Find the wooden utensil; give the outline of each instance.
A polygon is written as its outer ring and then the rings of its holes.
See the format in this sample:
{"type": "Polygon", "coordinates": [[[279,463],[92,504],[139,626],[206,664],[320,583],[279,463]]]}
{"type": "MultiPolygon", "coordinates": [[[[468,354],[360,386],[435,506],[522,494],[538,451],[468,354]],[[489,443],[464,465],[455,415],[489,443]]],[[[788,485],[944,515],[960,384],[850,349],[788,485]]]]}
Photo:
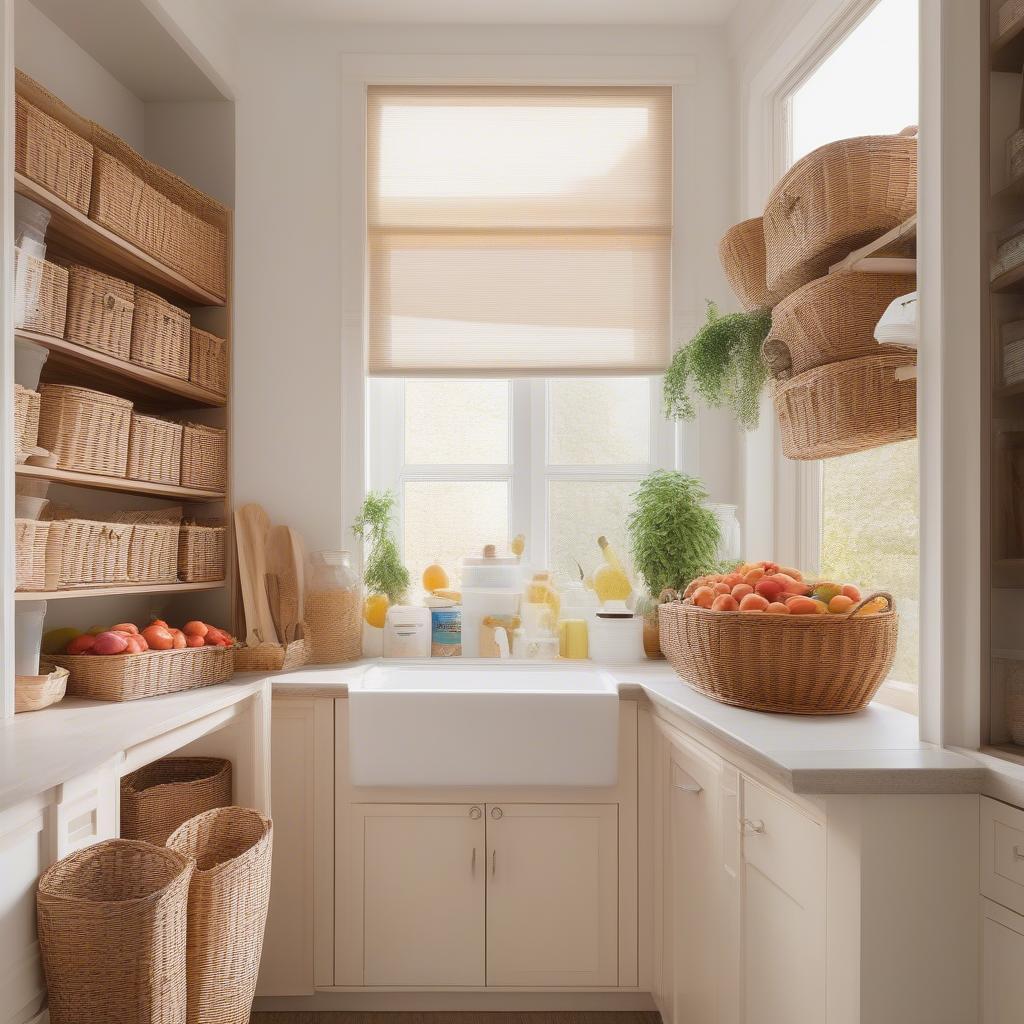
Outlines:
{"type": "Polygon", "coordinates": [[[280,625],[282,632],[282,642],[289,643],[298,637],[298,625],[303,621],[303,594],[304,580],[303,561],[304,555],[301,537],[291,528],[284,526],[276,526],[271,528],[267,538],[266,555],[268,572],[276,576],[278,585],[280,625]]]}
{"type": "Polygon", "coordinates": [[[271,527],[269,518],[261,505],[250,503],[235,510],[236,537],[239,559],[239,568],[246,619],[248,644],[253,647],[261,642],[278,643],[278,638],[271,613],[266,588],[266,540],[271,527]]]}

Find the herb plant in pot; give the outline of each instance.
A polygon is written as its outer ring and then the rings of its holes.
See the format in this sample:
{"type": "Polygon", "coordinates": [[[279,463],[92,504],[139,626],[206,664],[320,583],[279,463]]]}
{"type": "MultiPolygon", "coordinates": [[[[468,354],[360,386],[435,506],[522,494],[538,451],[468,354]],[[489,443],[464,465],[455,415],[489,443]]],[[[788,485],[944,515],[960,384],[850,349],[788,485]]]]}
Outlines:
{"type": "Polygon", "coordinates": [[[363,652],[368,655],[380,655],[387,608],[403,599],[411,582],[409,572],[402,563],[394,530],[393,519],[395,496],[389,491],[369,491],[365,498],[359,514],[352,527],[353,534],[368,546],[363,573],[363,580],[366,592],[363,609],[364,629],[363,652]]]}
{"type": "Polygon", "coordinates": [[[649,657],[660,657],[657,608],[666,590],[682,592],[691,580],[714,570],[718,563],[718,552],[721,534],[717,518],[704,504],[709,495],[700,479],[679,472],[658,470],[644,479],[633,496],[634,507],[627,520],[634,568],[643,581],[647,593],[637,601],[636,610],[644,616],[644,646],[649,657]]]}

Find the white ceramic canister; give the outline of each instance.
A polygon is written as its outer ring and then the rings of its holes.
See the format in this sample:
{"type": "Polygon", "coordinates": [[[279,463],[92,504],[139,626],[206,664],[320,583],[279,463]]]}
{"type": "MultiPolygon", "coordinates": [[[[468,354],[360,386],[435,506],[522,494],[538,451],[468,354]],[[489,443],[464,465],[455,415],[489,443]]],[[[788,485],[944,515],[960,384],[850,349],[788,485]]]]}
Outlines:
{"type": "Polygon", "coordinates": [[[643,617],[627,611],[596,611],[589,620],[588,643],[590,659],[596,663],[609,665],[632,664],[643,661],[645,657],[642,634],[643,617]]]}
{"type": "Polygon", "coordinates": [[[388,608],[383,634],[383,658],[430,658],[431,642],[431,610],[425,607],[406,605],[395,605],[388,608]]]}

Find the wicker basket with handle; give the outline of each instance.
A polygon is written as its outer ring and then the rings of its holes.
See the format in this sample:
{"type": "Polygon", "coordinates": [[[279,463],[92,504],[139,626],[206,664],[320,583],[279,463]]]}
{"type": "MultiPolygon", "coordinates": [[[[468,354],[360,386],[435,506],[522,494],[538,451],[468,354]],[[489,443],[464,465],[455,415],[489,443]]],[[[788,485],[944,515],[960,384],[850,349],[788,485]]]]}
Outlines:
{"type": "Polygon", "coordinates": [[[894,228],[916,212],[917,180],[917,141],[911,134],[857,137],[830,143],[809,153],[792,166],[772,190],[764,211],[767,289],[779,295],[787,295],[805,283],[826,274],[830,265],[860,246],[894,228]]]}
{"type": "Polygon", "coordinates": [[[181,463],[182,427],[179,423],[137,413],[132,411],[126,474],[129,479],[165,484],[178,485],[180,481],[181,463]]]}
{"type": "Polygon", "coordinates": [[[227,392],[228,360],[226,340],[196,327],[191,327],[190,368],[189,378],[191,382],[210,391],[219,396],[226,396],[227,392]]]}
{"type": "Polygon", "coordinates": [[[65,332],[68,294],[68,271],[55,263],[37,258],[22,249],[15,248],[14,327],[58,338],[63,338],[65,332]]]}
{"type": "Polygon", "coordinates": [[[68,286],[66,335],[67,339],[83,346],[123,360],[130,358],[132,322],[135,302],[135,286],[91,267],[70,263],[66,267],[69,277],[68,286]]]}
{"type": "Polygon", "coordinates": [[[125,837],[162,845],[180,825],[197,815],[213,809],[228,806],[232,801],[232,763],[224,758],[178,756],[162,758],[124,776],[120,786],[121,832],[125,837]]]}
{"type": "Polygon", "coordinates": [[[154,293],[140,287],[135,288],[135,306],[132,324],[130,358],[132,362],[186,381],[189,376],[190,314],[154,293]]]}
{"type": "Polygon", "coordinates": [[[149,1024],[181,1024],[185,1019],[188,890],[195,862],[178,852],[143,842],[115,838],[84,848],[53,864],[40,878],[37,894],[37,918],[40,950],[47,986],[51,1024],[100,1024],[104,1022],[145,1022],[149,1024]]]}
{"type": "Polygon", "coordinates": [[[41,397],[39,393],[15,384],[14,389],[15,433],[15,461],[22,465],[33,452],[37,444],[38,437],[41,397]]]}
{"type": "Polygon", "coordinates": [[[125,584],[129,581],[128,570],[132,529],[130,525],[77,518],[70,514],[64,518],[58,518],[49,524],[46,554],[46,589],[50,590],[125,584]]]}
{"type": "Polygon", "coordinates": [[[58,468],[124,478],[127,465],[132,403],[127,400],[100,392],[68,385],[42,384],[40,390],[41,398],[38,443],[56,456],[58,468]]]}
{"type": "Polygon", "coordinates": [[[675,601],[658,606],[661,649],[680,677],[693,688],[721,702],[759,711],[808,715],[850,714],[867,706],[892,668],[898,633],[898,617],[893,599],[888,593],[871,594],[844,615],[778,615],[715,611],[675,601]],[[855,614],[863,605],[877,597],[886,598],[888,611],[864,615],[855,614]]]}
{"type": "Polygon", "coordinates": [[[780,296],[768,290],[766,283],[764,230],[762,217],[756,217],[741,222],[730,228],[722,238],[719,245],[719,256],[726,278],[745,311],[772,309],[780,296]]]}
{"type": "Polygon", "coordinates": [[[187,521],[182,523],[179,536],[178,559],[178,576],[184,582],[209,582],[223,580],[226,576],[226,528],[222,522],[187,521]]]}
{"type": "Polygon", "coordinates": [[[188,909],[187,973],[188,985],[187,1024],[249,1024],[262,950],[262,944],[269,903],[273,833],[271,821],[253,809],[231,806],[207,811],[186,821],[167,839],[167,847],[195,860],[197,866],[190,883],[188,909]]]}

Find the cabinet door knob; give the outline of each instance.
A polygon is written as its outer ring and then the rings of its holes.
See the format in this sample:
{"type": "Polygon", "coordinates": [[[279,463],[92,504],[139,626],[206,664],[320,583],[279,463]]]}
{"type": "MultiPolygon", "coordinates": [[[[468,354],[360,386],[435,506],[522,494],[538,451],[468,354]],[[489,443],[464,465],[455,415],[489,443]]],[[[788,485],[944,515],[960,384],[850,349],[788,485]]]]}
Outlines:
{"type": "Polygon", "coordinates": [[[493,807],[490,812],[492,819],[499,820],[503,815],[502,809],[499,807],[493,807]]]}
{"type": "Polygon", "coordinates": [[[472,848],[471,865],[471,875],[475,876],[475,871],[477,856],[477,849],[475,846],[472,848]]]}
{"type": "Polygon", "coordinates": [[[482,809],[478,806],[472,806],[469,812],[469,816],[472,820],[476,820],[480,819],[482,815],[482,809]]]}
{"type": "Polygon", "coordinates": [[[492,877],[496,874],[496,849],[492,849],[491,865],[491,869],[492,877]]]}
{"type": "Polygon", "coordinates": [[[746,834],[754,834],[761,835],[765,833],[765,823],[761,819],[754,820],[743,818],[741,822],[742,831],[746,834]]]}

